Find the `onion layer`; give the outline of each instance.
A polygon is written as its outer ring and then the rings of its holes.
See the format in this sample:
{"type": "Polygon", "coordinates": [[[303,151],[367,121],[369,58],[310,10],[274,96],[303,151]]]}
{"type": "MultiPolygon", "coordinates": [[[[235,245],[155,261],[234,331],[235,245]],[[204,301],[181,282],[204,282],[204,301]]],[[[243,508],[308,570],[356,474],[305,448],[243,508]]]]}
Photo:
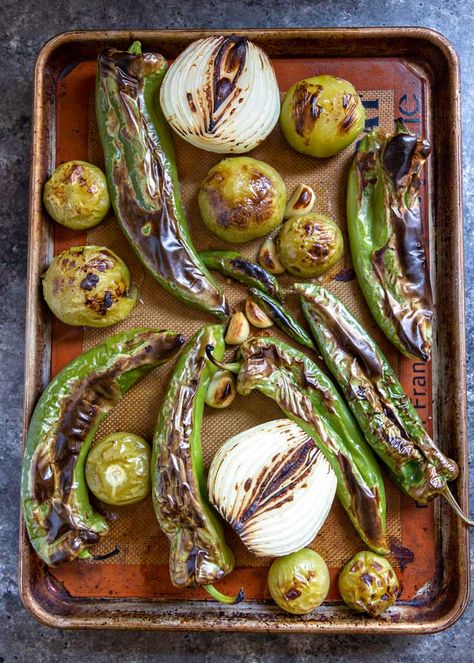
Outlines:
{"type": "Polygon", "coordinates": [[[172,64],[164,78],[160,94],[160,104],[166,118],[171,126],[181,137],[197,147],[213,152],[226,153],[242,153],[250,151],[269,135],[278,120],[280,109],[280,95],[273,67],[265,53],[257,46],[243,37],[233,36],[214,36],[191,43],[172,64]]]}

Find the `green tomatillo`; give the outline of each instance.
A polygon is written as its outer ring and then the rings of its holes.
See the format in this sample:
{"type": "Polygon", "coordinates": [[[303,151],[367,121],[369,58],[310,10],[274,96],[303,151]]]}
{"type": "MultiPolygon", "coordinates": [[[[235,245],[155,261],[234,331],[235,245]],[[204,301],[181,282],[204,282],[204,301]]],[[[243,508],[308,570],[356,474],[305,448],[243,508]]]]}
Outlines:
{"type": "Polygon", "coordinates": [[[332,267],[342,256],[344,248],[343,238],[340,228],[328,217],[314,212],[303,216],[294,216],[283,224],[277,239],[277,244],[280,261],[288,272],[297,277],[317,277],[332,267]]]}
{"type": "Polygon", "coordinates": [[[365,111],[357,91],[351,83],[343,79],[329,75],[319,75],[302,80],[293,85],[286,94],[282,106],[280,117],[280,125],[287,141],[296,151],[316,157],[327,157],[335,155],[351,144],[364,129],[365,119],[365,111]]]}
{"type": "Polygon", "coordinates": [[[92,448],[87,457],[85,469],[86,481],[91,492],[100,500],[111,505],[121,505],[132,504],[141,500],[149,494],[151,488],[150,469],[151,450],[147,442],[140,437],[129,433],[121,432],[109,435],[101,440],[92,448]]]}
{"type": "Polygon", "coordinates": [[[399,581],[390,563],[385,558],[370,551],[360,551],[344,567],[339,577],[339,589],[344,602],[351,608],[358,612],[365,612],[374,617],[378,616],[394,604],[400,593],[399,581]]]}
{"type": "Polygon", "coordinates": [[[105,174],[95,165],[79,160],[75,160],[59,165],[44,186],[43,199],[46,208],[51,217],[60,224],[72,229],[83,230],[91,228],[99,224],[106,215],[110,207],[110,201],[105,174]]]}
{"type": "Polygon", "coordinates": [[[328,594],[330,583],[329,571],[325,561],[317,552],[307,548],[275,559],[270,568],[268,579],[268,585],[272,597],[279,606],[286,611],[295,614],[305,614],[310,612],[321,605],[328,594]]]}
{"type": "Polygon", "coordinates": [[[130,313],[136,302],[137,290],[131,283],[131,275],[125,263],[111,250],[105,247],[93,246],[79,246],[68,249],[56,256],[43,276],[43,294],[48,305],[54,314],[63,322],[74,326],[107,327],[125,319],[130,313]]]}
{"type": "Polygon", "coordinates": [[[268,164],[249,157],[234,157],[223,160],[211,169],[201,184],[199,195],[199,204],[203,221],[210,231],[229,242],[243,243],[264,236],[281,224],[284,214],[286,202],[286,189],[283,180],[277,171],[268,164]]]}

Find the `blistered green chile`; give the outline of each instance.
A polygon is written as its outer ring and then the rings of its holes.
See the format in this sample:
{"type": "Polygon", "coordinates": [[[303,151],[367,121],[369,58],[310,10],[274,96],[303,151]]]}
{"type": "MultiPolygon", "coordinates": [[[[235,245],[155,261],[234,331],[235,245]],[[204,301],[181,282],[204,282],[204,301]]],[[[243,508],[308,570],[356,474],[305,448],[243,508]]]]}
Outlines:
{"type": "Polygon", "coordinates": [[[24,447],[21,488],[22,508],[29,539],[40,558],[48,565],[57,565],[77,557],[90,558],[89,546],[98,542],[107,532],[108,526],[104,517],[92,508],[84,476],[84,465],[92,442],[100,424],[133,385],[157,366],[174,358],[184,343],[183,335],[169,331],[141,328],[127,330],[106,339],[103,343],[77,356],[54,377],[41,396],[32,414],[24,447]]]}
{"type": "Polygon", "coordinates": [[[140,437],[129,433],[121,432],[111,434],[101,440],[92,448],[87,457],[85,469],[85,474],[88,487],[97,498],[110,505],[123,505],[132,504],[141,500],[147,496],[151,489],[150,468],[151,451],[147,442],[140,437]]]}
{"type": "Polygon", "coordinates": [[[317,277],[332,267],[342,256],[344,248],[343,237],[339,227],[329,218],[321,214],[311,213],[297,217],[293,217],[283,224],[277,239],[277,243],[280,261],[288,272],[297,277],[317,277]]]}
{"type": "Polygon", "coordinates": [[[370,551],[360,551],[344,567],[339,576],[339,588],[342,599],[351,608],[358,612],[365,612],[374,617],[380,615],[394,604],[400,592],[399,581],[390,563],[385,558],[370,551]]]}
{"type": "Polygon", "coordinates": [[[225,158],[211,169],[201,184],[199,195],[199,205],[203,221],[209,230],[228,242],[243,243],[264,236],[282,223],[286,202],[286,190],[284,182],[278,172],[270,165],[249,157],[225,158]]]}
{"type": "Polygon", "coordinates": [[[305,614],[310,612],[321,605],[328,594],[330,583],[329,571],[324,559],[316,552],[307,548],[275,559],[270,568],[268,576],[268,584],[271,595],[275,602],[285,611],[295,614],[305,614]]]}
{"type": "Polygon", "coordinates": [[[59,165],[44,186],[43,199],[46,208],[50,216],[57,222],[69,228],[80,230],[88,229],[97,225],[103,220],[110,208],[110,201],[105,174],[98,167],[83,161],[75,160],[59,165]]]}
{"type": "Polygon", "coordinates": [[[56,256],[43,276],[43,294],[48,305],[54,314],[63,322],[74,326],[107,327],[125,319],[131,312],[136,302],[137,290],[131,283],[131,276],[127,267],[118,255],[106,247],[92,246],[80,246],[71,248],[56,256]]]}
{"type": "Polygon", "coordinates": [[[319,75],[302,80],[292,86],[285,95],[280,116],[280,125],[287,141],[296,151],[316,157],[327,157],[337,154],[351,144],[364,129],[365,119],[365,111],[357,91],[351,83],[343,79],[328,75],[319,75]]]}

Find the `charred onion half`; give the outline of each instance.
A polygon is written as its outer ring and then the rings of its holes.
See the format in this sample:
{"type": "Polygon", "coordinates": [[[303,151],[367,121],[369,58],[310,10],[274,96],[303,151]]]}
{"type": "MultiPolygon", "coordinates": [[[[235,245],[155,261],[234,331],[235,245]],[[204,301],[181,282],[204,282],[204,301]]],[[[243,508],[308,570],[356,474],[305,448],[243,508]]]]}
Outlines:
{"type": "Polygon", "coordinates": [[[335,494],[337,480],[334,472],[314,441],[295,423],[285,418],[262,424],[240,433],[226,441],[214,457],[209,471],[208,488],[210,501],[241,538],[248,550],[258,556],[282,556],[301,549],[312,541],[323,524],[330,510],[335,494]]]}
{"type": "Polygon", "coordinates": [[[193,42],[185,49],[170,67],[164,79],[160,95],[160,104],[166,118],[173,129],[185,140],[199,148],[217,153],[244,153],[250,151],[268,136],[278,121],[280,110],[280,96],[274,70],[266,54],[256,45],[244,37],[232,36],[213,36],[193,42]]]}

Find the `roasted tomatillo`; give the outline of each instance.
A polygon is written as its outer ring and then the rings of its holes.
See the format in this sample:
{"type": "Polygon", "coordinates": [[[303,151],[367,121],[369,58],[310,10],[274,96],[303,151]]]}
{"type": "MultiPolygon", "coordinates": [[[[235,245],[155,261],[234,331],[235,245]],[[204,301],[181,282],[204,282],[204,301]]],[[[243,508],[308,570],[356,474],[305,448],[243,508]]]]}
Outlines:
{"type": "Polygon", "coordinates": [[[199,194],[199,205],[203,221],[209,230],[228,242],[243,243],[264,236],[281,224],[284,214],[286,202],[286,190],[284,182],[276,170],[268,164],[249,157],[234,157],[223,160],[211,169],[201,184],[199,194]]]}
{"type": "Polygon", "coordinates": [[[335,265],[338,260],[342,257],[344,248],[341,230],[332,219],[321,214],[312,213],[301,216],[294,216],[283,224],[276,240],[280,260],[287,271],[295,277],[317,277],[335,265]]]}
{"type": "Polygon", "coordinates": [[[298,551],[274,560],[270,568],[268,576],[268,584],[271,595],[275,602],[284,610],[293,614],[307,614],[321,605],[327,596],[330,585],[329,571],[326,562],[318,553],[307,548],[298,551]]]}
{"type": "Polygon", "coordinates": [[[131,283],[131,275],[126,265],[121,258],[110,249],[98,246],[79,246],[68,249],[55,257],[42,278],[43,292],[46,302],[54,314],[63,322],[74,326],[107,327],[125,319],[131,312],[136,302],[137,290],[131,283]]]}
{"type": "Polygon", "coordinates": [[[319,75],[302,80],[292,86],[285,95],[280,113],[280,125],[287,141],[296,151],[316,157],[328,157],[336,154],[351,144],[364,129],[365,117],[365,110],[354,86],[348,81],[329,75],[319,75]]]}
{"type": "Polygon", "coordinates": [[[105,174],[97,166],[83,161],[76,160],[59,165],[44,186],[43,199],[46,208],[51,217],[57,222],[69,228],[80,230],[88,229],[95,226],[103,220],[110,207],[110,201],[105,174]]]}
{"type": "Polygon", "coordinates": [[[365,612],[375,618],[394,605],[400,593],[400,587],[398,579],[388,560],[370,551],[361,551],[354,556],[344,567],[339,576],[338,584],[341,596],[344,601],[349,607],[358,612],[365,612]]]}
{"type": "Polygon", "coordinates": [[[97,542],[109,530],[105,519],[90,506],[84,473],[84,464],[91,444],[99,424],[133,384],[146,375],[155,367],[176,356],[184,341],[182,335],[167,331],[139,328],[129,330],[108,338],[104,343],[80,355],[59,372],[44,391],[31,417],[23,455],[21,492],[24,518],[30,541],[40,558],[48,565],[56,565],[79,557],[84,558],[91,557],[88,546],[97,542]]]}
{"type": "Polygon", "coordinates": [[[150,491],[150,465],[151,451],[147,442],[137,435],[121,432],[123,433],[112,433],[95,444],[87,456],[85,474],[88,487],[97,498],[110,505],[123,505],[132,504],[141,500],[147,496],[150,491]]]}

